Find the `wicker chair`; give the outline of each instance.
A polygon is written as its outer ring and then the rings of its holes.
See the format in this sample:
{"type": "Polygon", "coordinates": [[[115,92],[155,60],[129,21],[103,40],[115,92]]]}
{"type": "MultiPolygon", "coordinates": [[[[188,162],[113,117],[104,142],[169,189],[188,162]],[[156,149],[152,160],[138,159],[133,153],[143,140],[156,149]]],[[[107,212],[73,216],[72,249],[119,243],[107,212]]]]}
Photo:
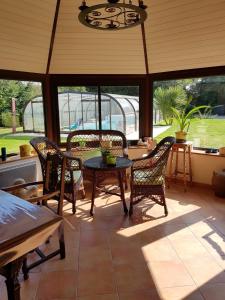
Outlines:
{"type": "MultiPolygon", "coordinates": [[[[37,153],[40,161],[42,171],[43,179],[45,182],[46,174],[46,169],[47,163],[46,165],[48,154],[56,154],[53,162],[52,163],[52,170],[50,178],[51,182],[51,186],[54,190],[60,183],[61,165],[60,162],[65,156],[67,162],[64,177],[64,198],[68,201],[72,203],[72,207],[73,215],[76,211],[76,203],[77,193],[79,189],[81,189],[83,198],[85,195],[84,191],[82,175],[81,170],[82,164],[80,159],[75,157],[70,157],[67,153],[63,153],[56,144],[51,141],[45,137],[38,137],[31,140],[30,143],[33,146],[37,153]]],[[[58,201],[58,214],[62,215],[62,207],[63,201],[57,197],[54,198],[58,201]]]]}
{"type": "Polygon", "coordinates": [[[161,140],[153,151],[145,157],[136,159],[133,160],[133,165],[131,169],[131,188],[130,205],[129,214],[132,215],[133,211],[133,205],[136,204],[145,198],[151,198],[155,202],[160,205],[164,206],[165,215],[169,215],[168,214],[165,197],[165,178],[166,166],[170,151],[171,148],[175,141],[175,137],[167,137],[161,140]]]}
{"type": "MultiPolygon", "coordinates": [[[[78,130],[70,133],[67,138],[67,151],[80,158],[83,162],[88,159],[94,157],[101,156],[101,149],[109,149],[110,153],[116,156],[128,157],[127,141],[125,136],[122,132],[115,130],[78,130]]],[[[92,173],[88,172],[88,170],[84,170],[83,175],[85,180],[92,181],[92,173]]],[[[97,185],[104,181],[106,177],[104,171],[97,177],[97,185]]],[[[124,179],[125,186],[127,189],[126,173],[123,177],[124,179]]],[[[113,171],[110,177],[114,176],[113,171]]],[[[109,175],[109,172],[106,173],[109,175]]]]}

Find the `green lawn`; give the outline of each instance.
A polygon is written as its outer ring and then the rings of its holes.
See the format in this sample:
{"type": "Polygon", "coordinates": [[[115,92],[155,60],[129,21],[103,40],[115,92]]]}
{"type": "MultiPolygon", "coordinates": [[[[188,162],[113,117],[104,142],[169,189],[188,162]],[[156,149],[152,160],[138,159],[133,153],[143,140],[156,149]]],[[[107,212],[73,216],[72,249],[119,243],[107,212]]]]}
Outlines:
{"type": "MultiPolygon", "coordinates": [[[[188,140],[193,141],[194,141],[194,146],[203,147],[217,148],[224,147],[225,145],[225,119],[193,119],[191,123],[187,137],[188,140]]],[[[178,128],[176,124],[173,124],[170,128],[161,134],[156,137],[155,137],[157,141],[161,140],[163,137],[168,136],[175,136],[175,131],[178,131],[178,128]]]]}
{"type": "MultiPolygon", "coordinates": [[[[0,128],[0,148],[2,147],[6,147],[6,152],[9,153],[19,153],[19,146],[23,144],[29,144],[29,142],[31,138],[30,136],[18,136],[14,134],[14,135],[11,134],[12,132],[11,128],[0,128]]],[[[20,128],[17,128],[17,133],[22,132],[22,127],[18,127],[20,128]]]]}
{"type": "MultiPolygon", "coordinates": [[[[191,124],[187,138],[189,140],[194,141],[194,146],[203,147],[219,148],[225,146],[225,119],[193,119],[191,124]]],[[[11,152],[19,153],[19,146],[23,144],[29,144],[31,137],[29,136],[21,136],[16,134],[12,135],[11,132],[11,128],[0,128],[0,147],[6,147],[8,153],[13,153],[11,152]]],[[[177,129],[176,124],[173,124],[170,128],[161,134],[154,138],[158,141],[164,137],[169,135],[174,136],[177,129]]],[[[22,127],[17,128],[17,133],[22,132],[22,127]]]]}

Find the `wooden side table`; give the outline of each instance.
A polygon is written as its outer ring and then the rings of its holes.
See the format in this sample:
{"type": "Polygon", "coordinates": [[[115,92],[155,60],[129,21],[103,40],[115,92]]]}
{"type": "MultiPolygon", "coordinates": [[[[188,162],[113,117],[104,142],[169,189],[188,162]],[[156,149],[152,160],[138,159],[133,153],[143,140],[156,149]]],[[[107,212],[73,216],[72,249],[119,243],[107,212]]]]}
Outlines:
{"type": "Polygon", "coordinates": [[[172,146],[170,159],[169,166],[169,182],[173,178],[177,179],[176,178],[178,174],[182,174],[184,187],[185,192],[187,188],[187,183],[189,179],[190,184],[192,184],[192,173],[191,160],[191,156],[192,142],[188,142],[182,143],[176,143],[172,146]],[[183,163],[182,162],[183,168],[179,170],[178,171],[179,164],[179,150],[181,150],[181,154],[183,163]],[[173,165],[174,155],[175,157],[175,166],[173,171],[173,165]]]}

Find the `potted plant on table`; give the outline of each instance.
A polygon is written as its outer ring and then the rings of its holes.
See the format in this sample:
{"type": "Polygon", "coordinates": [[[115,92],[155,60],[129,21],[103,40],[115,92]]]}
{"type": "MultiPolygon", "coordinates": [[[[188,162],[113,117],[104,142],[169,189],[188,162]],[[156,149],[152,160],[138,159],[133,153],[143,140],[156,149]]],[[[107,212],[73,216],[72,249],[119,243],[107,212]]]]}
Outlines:
{"type": "Polygon", "coordinates": [[[189,110],[188,109],[192,100],[192,98],[189,98],[186,102],[185,106],[182,109],[178,110],[177,108],[173,107],[171,108],[173,112],[173,118],[177,123],[179,127],[179,131],[175,132],[177,142],[180,143],[186,142],[186,139],[187,133],[189,129],[191,121],[196,113],[199,113],[201,109],[206,109],[210,107],[205,105],[197,106],[189,110]]]}

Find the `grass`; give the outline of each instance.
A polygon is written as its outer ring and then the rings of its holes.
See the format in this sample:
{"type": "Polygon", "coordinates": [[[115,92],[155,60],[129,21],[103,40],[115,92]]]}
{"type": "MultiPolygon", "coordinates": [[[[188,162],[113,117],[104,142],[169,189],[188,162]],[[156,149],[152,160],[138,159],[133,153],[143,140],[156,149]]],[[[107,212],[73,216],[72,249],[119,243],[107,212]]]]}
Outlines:
{"type": "MultiPolygon", "coordinates": [[[[225,119],[193,119],[187,137],[187,139],[194,142],[194,146],[199,147],[219,148],[225,146],[225,119]]],[[[0,128],[0,147],[6,147],[8,153],[19,153],[19,146],[23,144],[28,144],[32,136],[22,136],[14,134],[14,135],[11,134],[12,132],[11,128],[0,128]]],[[[159,142],[163,137],[168,136],[174,136],[176,131],[178,131],[178,128],[176,124],[173,124],[171,127],[161,134],[154,138],[159,142]]],[[[23,132],[23,127],[19,127],[16,132],[20,133],[23,132]]],[[[61,140],[65,140],[62,137],[61,140]]]]}
{"type": "MultiPolygon", "coordinates": [[[[6,152],[9,153],[19,153],[19,146],[23,144],[29,144],[29,142],[31,138],[30,136],[22,136],[12,135],[12,129],[10,128],[0,128],[0,148],[5,147],[6,147],[6,152]]],[[[19,133],[23,132],[23,128],[22,127],[18,127],[20,128],[17,128],[17,133],[19,133]]]]}
{"type": "MultiPolygon", "coordinates": [[[[225,145],[225,119],[193,119],[191,123],[187,137],[187,140],[193,141],[194,142],[194,146],[198,147],[211,148],[217,148],[224,147],[225,145]]],[[[179,130],[177,124],[173,123],[171,127],[161,134],[154,138],[158,141],[167,136],[175,136],[175,132],[179,130]]]]}

